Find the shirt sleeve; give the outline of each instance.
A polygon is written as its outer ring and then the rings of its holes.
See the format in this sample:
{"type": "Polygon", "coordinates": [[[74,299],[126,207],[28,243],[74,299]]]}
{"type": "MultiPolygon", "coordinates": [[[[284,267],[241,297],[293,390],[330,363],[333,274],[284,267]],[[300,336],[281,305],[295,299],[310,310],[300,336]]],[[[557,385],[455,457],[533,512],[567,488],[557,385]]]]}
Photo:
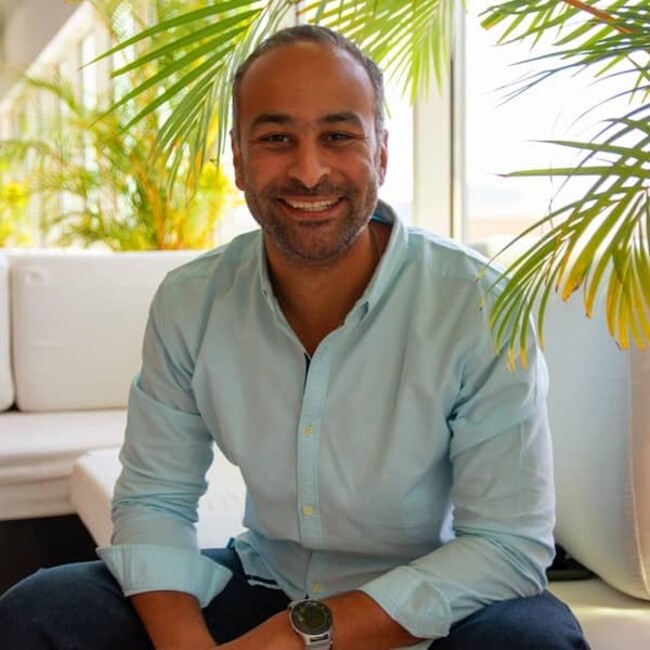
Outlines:
{"type": "Polygon", "coordinates": [[[120,453],[122,470],[116,485],[112,503],[113,535],[110,546],[98,549],[99,554],[127,596],[155,590],[169,590],[190,593],[204,606],[225,587],[231,575],[230,571],[202,556],[198,548],[195,528],[198,500],[208,487],[204,476],[213,459],[212,438],[197,410],[191,386],[193,367],[190,342],[184,339],[185,334],[164,315],[164,282],[153,302],[144,338],[142,370],[131,385],[125,441],[120,453]]]}
{"type": "Polygon", "coordinates": [[[489,344],[477,353],[465,371],[457,402],[448,422],[451,434],[450,455],[453,471],[452,493],[454,537],[436,550],[408,564],[396,568],[364,585],[362,589],[414,636],[429,639],[447,636],[452,625],[488,604],[510,598],[538,595],[546,585],[545,570],[552,560],[554,552],[553,531],[555,515],[551,444],[546,411],[547,370],[540,352],[532,345],[527,370],[508,371],[504,353],[497,356],[489,344]]]}

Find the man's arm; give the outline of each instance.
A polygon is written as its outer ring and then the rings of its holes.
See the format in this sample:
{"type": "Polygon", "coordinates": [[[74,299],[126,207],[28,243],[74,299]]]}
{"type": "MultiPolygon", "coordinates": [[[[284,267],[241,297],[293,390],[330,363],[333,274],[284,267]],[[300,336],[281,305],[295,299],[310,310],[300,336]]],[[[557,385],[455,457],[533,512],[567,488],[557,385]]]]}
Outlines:
{"type": "Polygon", "coordinates": [[[452,493],[454,537],[434,551],[386,573],[360,587],[404,627],[416,636],[431,639],[447,636],[452,625],[489,604],[512,598],[538,595],[546,585],[545,570],[552,560],[554,552],[552,532],[555,520],[551,443],[546,410],[547,374],[543,359],[533,343],[528,351],[529,365],[527,369],[514,372],[507,371],[504,355],[491,356],[487,344],[479,348],[465,369],[461,391],[448,421],[451,432],[449,455],[453,468],[452,493]]]}
{"type": "MultiPolygon", "coordinates": [[[[228,582],[232,573],[199,553],[194,525],[197,518],[197,502],[206,487],[205,474],[212,460],[212,439],[196,407],[191,385],[193,361],[191,351],[179,328],[170,326],[165,307],[165,282],[153,300],[144,340],[142,370],[131,386],[126,437],[120,455],[122,470],[115,489],[112,506],[114,530],[111,546],[98,549],[99,554],[134,605],[157,649],[202,650],[216,646],[205,625],[201,610],[228,582]]],[[[175,313],[192,314],[197,310],[174,299],[175,313]]]]}
{"type": "MultiPolygon", "coordinates": [[[[346,593],[322,600],[332,611],[334,624],[333,629],[334,647],[338,650],[389,650],[413,645],[419,641],[409,633],[388,615],[372,598],[359,590],[346,593]]],[[[302,650],[304,646],[303,642],[290,626],[288,612],[280,612],[237,640],[218,646],[227,650],[260,650],[302,650]]]]}
{"type": "MultiPolygon", "coordinates": [[[[217,645],[206,625],[198,601],[191,595],[177,592],[164,591],[145,593],[132,597],[132,603],[147,630],[156,650],[212,650],[217,647],[232,650],[303,650],[303,643],[290,626],[288,612],[280,612],[243,636],[226,644],[217,645]]],[[[354,591],[323,600],[333,612],[335,648],[342,650],[366,649],[385,650],[412,645],[418,641],[396,622],[371,598],[362,592],[354,591]]]]}

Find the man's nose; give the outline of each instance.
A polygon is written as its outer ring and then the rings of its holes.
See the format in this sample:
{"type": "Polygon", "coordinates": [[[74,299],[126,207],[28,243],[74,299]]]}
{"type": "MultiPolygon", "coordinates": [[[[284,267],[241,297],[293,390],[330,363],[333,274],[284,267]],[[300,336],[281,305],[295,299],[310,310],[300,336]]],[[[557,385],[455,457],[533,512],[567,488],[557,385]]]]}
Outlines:
{"type": "Polygon", "coordinates": [[[305,187],[310,188],[314,187],[330,174],[331,170],[326,153],[315,142],[301,142],[295,147],[293,157],[289,169],[289,176],[294,179],[299,180],[305,187]]]}

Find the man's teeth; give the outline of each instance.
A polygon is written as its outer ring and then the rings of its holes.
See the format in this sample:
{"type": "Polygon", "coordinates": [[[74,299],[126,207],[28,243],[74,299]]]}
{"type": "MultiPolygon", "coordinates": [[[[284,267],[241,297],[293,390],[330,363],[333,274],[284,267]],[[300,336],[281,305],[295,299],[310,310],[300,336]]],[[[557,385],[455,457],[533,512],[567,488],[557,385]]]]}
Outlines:
{"type": "Polygon", "coordinates": [[[333,206],[338,200],[338,199],[327,201],[302,201],[286,200],[286,203],[292,208],[315,212],[325,210],[333,206]]]}

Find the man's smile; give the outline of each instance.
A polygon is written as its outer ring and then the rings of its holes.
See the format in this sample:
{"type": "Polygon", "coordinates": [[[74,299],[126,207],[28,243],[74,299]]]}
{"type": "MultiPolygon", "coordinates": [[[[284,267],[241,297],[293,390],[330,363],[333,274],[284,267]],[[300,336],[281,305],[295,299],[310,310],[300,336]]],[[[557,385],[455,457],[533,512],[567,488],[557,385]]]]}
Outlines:
{"type": "Polygon", "coordinates": [[[340,197],[336,197],[336,198],[324,200],[325,199],[311,199],[298,199],[282,198],[281,201],[289,207],[298,210],[309,212],[323,212],[330,209],[339,203],[343,199],[340,197]]]}

